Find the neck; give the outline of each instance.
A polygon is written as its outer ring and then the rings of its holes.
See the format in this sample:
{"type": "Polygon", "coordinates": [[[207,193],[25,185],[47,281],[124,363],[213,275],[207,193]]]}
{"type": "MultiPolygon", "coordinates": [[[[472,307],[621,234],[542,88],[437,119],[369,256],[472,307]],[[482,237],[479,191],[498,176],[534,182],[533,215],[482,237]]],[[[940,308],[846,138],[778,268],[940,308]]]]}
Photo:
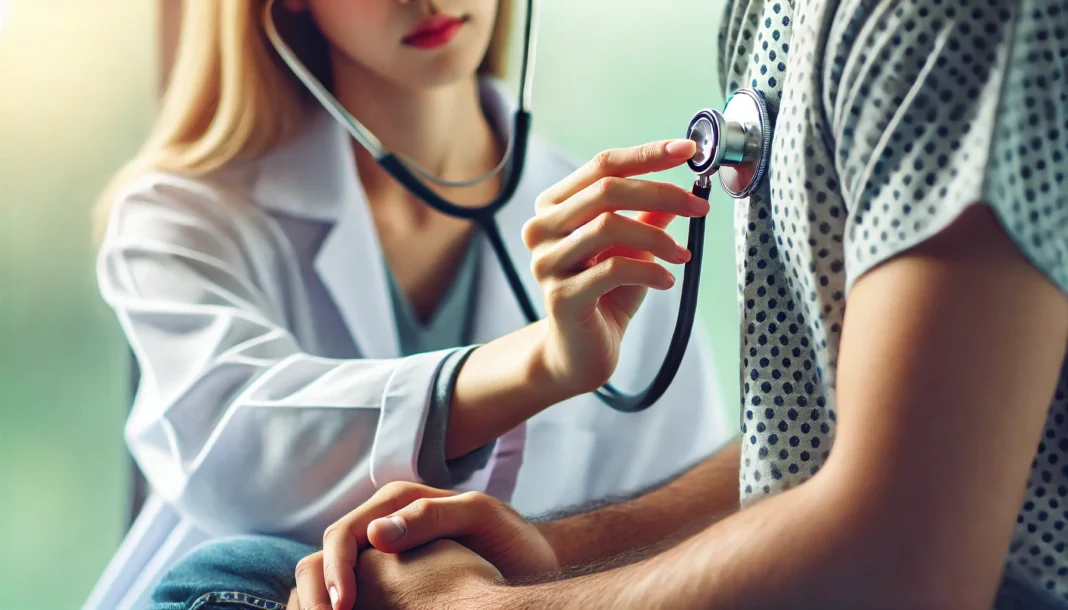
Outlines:
{"type": "MultiPolygon", "coordinates": [[[[378,138],[386,149],[410,159],[427,171],[449,180],[460,180],[473,178],[492,169],[499,161],[502,147],[481,108],[479,83],[475,75],[452,84],[421,90],[407,88],[382,78],[345,58],[333,57],[334,94],[340,103],[378,138]]],[[[380,169],[366,150],[357,145],[357,161],[362,182],[369,192],[391,192],[401,187],[380,169]]]]}

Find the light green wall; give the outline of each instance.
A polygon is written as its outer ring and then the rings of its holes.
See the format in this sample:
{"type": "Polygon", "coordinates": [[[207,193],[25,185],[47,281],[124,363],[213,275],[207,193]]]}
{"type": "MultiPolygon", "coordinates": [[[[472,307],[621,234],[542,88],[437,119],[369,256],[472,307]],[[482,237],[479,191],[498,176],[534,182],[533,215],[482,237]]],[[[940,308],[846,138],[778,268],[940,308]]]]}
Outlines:
{"type": "MultiPolygon", "coordinates": [[[[145,0],[12,0],[12,9],[0,35],[0,610],[64,610],[78,607],[121,537],[126,504],[127,470],[120,437],[125,411],[125,350],[116,324],[97,296],[93,275],[93,245],[89,236],[91,207],[108,174],[133,153],[152,119],[155,79],[155,1],[145,0]]],[[[680,135],[694,109],[720,105],[713,71],[718,2],[623,0],[544,0],[535,99],[535,130],[582,159],[602,149],[680,135]]],[[[702,308],[713,342],[725,397],[737,395],[737,340],[730,202],[718,197],[710,217],[702,308]]],[[[688,172],[677,169],[666,178],[688,187],[688,172]]],[[[684,238],[685,224],[673,227],[684,238]]]]}
{"type": "Polygon", "coordinates": [[[97,297],[93,274],[93,248],[89,227],[90,209],[109,172],[135,151],[151,119],[154,73],[154,3],[143,0],[14,0],[0,36],[0,609],[15,610],[78,608],[121,536],[126,499],[126,464],[120,439],[124,415],[124,347],[112,317],[97,297]]]}
{"type": "MultiPolygon", "coordinates": [[[[723,100],[718,84],[716,41],[723,3],[718,0],[543,0],[533,106],[534,130],[583,160],[606,148],[632,145],[666,138],[683,137],[690,118],[699,108],[720,108],[723,100]]],[[[733,227],[733,200],[714,187],[711,212],[708,218],[700,309],[713,346],[730,425],[736,424],[739,379],[737,310],[733,227]]],[[[685,166],[654,177],[690,188],[693,176],[685,166]]],[[[670,229],[679,241],[685,244],[687,224],[677,220],[670,229]]]]}

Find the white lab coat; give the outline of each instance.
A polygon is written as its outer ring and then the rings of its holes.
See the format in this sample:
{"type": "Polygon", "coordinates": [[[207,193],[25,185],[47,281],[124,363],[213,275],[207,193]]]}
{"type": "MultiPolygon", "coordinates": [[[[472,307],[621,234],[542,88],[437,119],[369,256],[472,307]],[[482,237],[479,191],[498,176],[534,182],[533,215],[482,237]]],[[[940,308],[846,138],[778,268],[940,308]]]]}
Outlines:
{"type": "MultiPolygon", "coordinates": [[[[215,536],[267,532],[316,543],[328,526],[391,481],[417,481],[416,463],[434,375],[446,352],[400,357],[382,253],[346,132],[324,112],[310,121],[298,138],[261,159],[227,168],[206,180],[158,173],[147,175],[120,193],[98,259],[99,280],[104,298],[113,307],[141,365],[142,380],[126,429],[126,441],[155,492],[86,603],[86,608],[110,610],[142,609],[159,578],[189,549],[215,536]]],[[[674,384],[657,404],[641,414],[616,413],[588,394],[547,409],[497,443],[522,449],[518,477],[494,459],[460,489],[492,490],[527,515],[639,490],[705,457],[728,437],[711,360],[702,339],[694,338],[674,384]]],[[[626,390],[645,386],[661,363],[676,316],[677,294],[652,293],[628,331],[615,380],[626,390]]],[[[572,171],[574,166],[539,140],[532,139],[519,191],[498,217],[510,252],[540,306],[540,292],[529,272],[530,255],[519,236],[537,195],[572,171]]],[[[479,270],[473,343],[483,343],[524,326],[524,318],[488,245],[479,270]]],[[[510,102],[493,86],[486,86],[484,104],[506,126],[510,102]]]]}

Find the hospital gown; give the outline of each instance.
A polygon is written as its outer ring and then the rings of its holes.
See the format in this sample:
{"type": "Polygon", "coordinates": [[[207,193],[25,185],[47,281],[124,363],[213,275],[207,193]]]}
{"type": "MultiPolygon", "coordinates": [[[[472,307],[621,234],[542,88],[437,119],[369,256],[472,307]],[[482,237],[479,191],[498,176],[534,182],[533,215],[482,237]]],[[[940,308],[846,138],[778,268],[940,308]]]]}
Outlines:
{"type": "MultiPolygon", "coordinates": [[[[1068,290],[1068,56],[1068,3],[1060,0],[735,0],[728,5],[720,42],[720,70],[725,93],[751,86],[766,94],[775,126],[769,178],[754,196],[735,205],[743,373],[741,498],[745,506],[798,484],[815,474],[833,448],[836,425],[834,387],[843,316],[852,284],[869,269],[940,232],[974,202],[986,203],[1029,261],[1062,291],[1068,290]]],[[[1006,585],[997,607],[1068,607],[1068,383],[1063,372],[1042,433],[1006,562],[1006,585]]]]}

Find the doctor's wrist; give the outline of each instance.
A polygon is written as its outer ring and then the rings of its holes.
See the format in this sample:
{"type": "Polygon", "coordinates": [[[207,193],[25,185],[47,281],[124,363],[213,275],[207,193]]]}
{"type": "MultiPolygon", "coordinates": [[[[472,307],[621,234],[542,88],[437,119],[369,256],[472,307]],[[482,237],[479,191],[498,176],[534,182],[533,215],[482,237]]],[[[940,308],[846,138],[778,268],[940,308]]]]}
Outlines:
{"type": "Polygon", "coordinates": [[[560,331],[552,327],[551,322],[546,319],[533,324],[528,327],[535,339],[530,351],[525,376],[527,386],[540,394],[553,404],[593,391],[604,384],[597,379],[577,374],[580,372],[560,364],[567,359],[558,356],[559,350],[555,349],[560,343],[559,338],[553,336],[560,331]]]}
{"type": "Polygon", "coordinates": [[[518,426],[544,409],[578,394],[551,373],[546,364],[543,348],[544,322],[538,322],[492,341],[473,350],[458,371],[452,395],[446,439],[446,457],[450,459],[463,455],[490,442],[518,426]]]}

